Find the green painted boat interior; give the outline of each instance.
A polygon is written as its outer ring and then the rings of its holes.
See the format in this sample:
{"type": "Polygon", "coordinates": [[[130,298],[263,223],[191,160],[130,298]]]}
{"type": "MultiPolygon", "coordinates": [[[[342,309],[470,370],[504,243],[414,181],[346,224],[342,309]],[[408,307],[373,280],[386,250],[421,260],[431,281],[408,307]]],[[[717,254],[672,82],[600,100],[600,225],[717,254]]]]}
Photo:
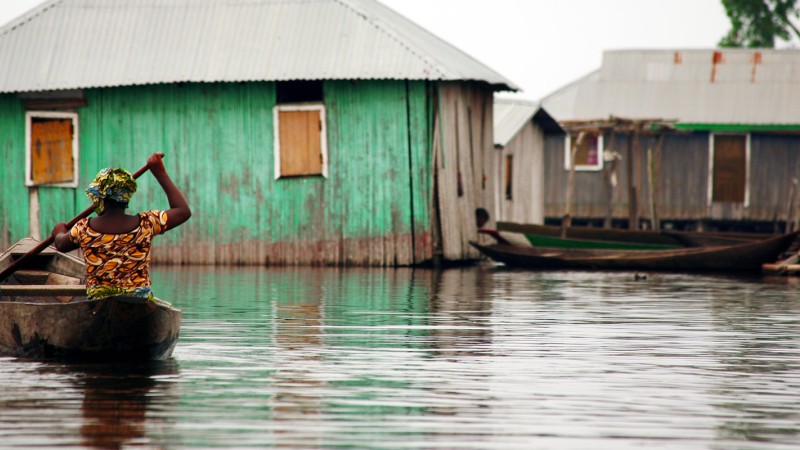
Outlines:
{"type": "Polygon", "coordinates": [[[596,249],[640,250],[657,250],[683,248],[679,245],[663,244],[653,244],[629,242],[622,242],[591,240],[552,237],[529,233],[523,233],[532,246],[541,247],[596,249]]]}

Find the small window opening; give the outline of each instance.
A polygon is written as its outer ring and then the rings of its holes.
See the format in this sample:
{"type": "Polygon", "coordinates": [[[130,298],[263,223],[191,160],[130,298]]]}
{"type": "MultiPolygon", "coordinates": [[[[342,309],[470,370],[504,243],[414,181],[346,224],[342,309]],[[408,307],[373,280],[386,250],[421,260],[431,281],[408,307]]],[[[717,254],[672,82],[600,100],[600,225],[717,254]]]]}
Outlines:
{"type": "MultiPolygon", "coordinates": [[[[584,133],[582,139],[577,142],[577,147],[575,150],[575,170],[582,171],[601,170],[603,166],[603,135],[595,133],[584,133]]],[[[578,139],[578,137],[567,135],[565,142],[565,170],[570,170],[571,166],[572,150],[573,139],[578,139]]]]}
{"type": "Polygon", "coordinates": [[[26,114],[26,186],[41,186],[76,187],[78,183],[78,115],[74,113],[31,111],[26,114]]]}
{"type": "Polygon", "coordinates": [[[506,156],[505,191],[505,196],[507,200],[512,200],[512,187],[513,181],[512,177],[513,171],[513,155],[508,155],[506,156]]]}
{"type": "Polygon", "coordinates": [[[274,124],[275,178],[318,176],[327,177],[328,164],[327,151],[326,113],[323,98],[323,83],[319,81],[289,81],[277,83],[276,94],[276,105],[274,109],[274,124]]]}
{"type": "Polygon", "coordinates": [[[276,103],[280,104],[293,103],[323,102],[323,85],[322,81],[286,81],[277,83],[276,96],[276,103]]]}

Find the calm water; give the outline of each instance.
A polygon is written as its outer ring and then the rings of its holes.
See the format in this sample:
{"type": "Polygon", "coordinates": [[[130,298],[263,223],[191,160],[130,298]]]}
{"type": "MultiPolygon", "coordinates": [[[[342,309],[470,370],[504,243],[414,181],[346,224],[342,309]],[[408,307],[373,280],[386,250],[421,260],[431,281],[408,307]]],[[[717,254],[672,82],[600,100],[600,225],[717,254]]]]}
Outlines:
{"type": "Polygon", "coordinates": [[[425,270],[157,268],[154,281],[159,295],[184,309],[182,335],[172,360],[155,364],[123,365],[45,363],[0,357],[0,448],[228,448],[589,449],[800,449],[800,280],[659,274],[637,281],[632,273],[522,272],[483,266],[439,272],[425,270]]]}

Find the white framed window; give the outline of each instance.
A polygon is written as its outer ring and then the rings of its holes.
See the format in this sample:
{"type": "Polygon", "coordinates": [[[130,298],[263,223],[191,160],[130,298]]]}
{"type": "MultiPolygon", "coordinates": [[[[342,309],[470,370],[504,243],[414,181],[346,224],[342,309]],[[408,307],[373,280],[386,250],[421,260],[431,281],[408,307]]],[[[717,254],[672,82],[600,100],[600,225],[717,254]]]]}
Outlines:
{"type": "Polygon", "coordinates": [[[328,177],[328,163],[325,106],[319,102],[310,104],[279,104],[274,107],[274,114],[275,180],[284,177],[319,176],[328,177]]]}
{"type": "Polygon", "coordinates": [[[71,112],[30,111],[26,112],[26,186],[38,186],[77,187],[79,182],[79,163],[78,114],[71,112]]]}
{"type": "MultiPolygon", "coordinates": [[[[585,133],[575,151],[575,171],[598,171],[603,169],[603,135],[598,133],[585,133]]],[[[567,134],[565,139],[564,166],[565,170],[571,170],[572,146],[572,140],[578,138],[567,134]]]]}
{"type": "Polygon", "coordinates": [[[741,204],[745,207],[749,206],[750,167],[751,139],[751,134],[709,133],[709,164],[707,205],[710,206],[715,203],[734,203],[741,204]]]}

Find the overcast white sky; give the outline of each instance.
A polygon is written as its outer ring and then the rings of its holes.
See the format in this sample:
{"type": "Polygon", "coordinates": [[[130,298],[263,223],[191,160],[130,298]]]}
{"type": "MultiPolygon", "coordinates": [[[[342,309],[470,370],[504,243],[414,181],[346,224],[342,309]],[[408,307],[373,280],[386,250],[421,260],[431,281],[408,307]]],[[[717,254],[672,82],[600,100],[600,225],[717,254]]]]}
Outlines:
{"type": "Polygon", "coordinates": [[[536,100],[600,67],[603,50],[622,49],[677,48],[686,49],[713,48],[729,28],[729,21],[720,0],[380,0],[387,5],[489,66],[522,88],[521,97],[536,100]]]}
{"type": "MultiPolygon", "coordinates": [[[[618,49],[675,48],[685,49],[713,48],[730,26],[720,0],[379,0],[502,74],[524,90],[519,96],[536,100],[599,67],[603,50],[618,49]]],[[[44,0],[0,0],[0,24],[5,24],[44,0]]]]}

